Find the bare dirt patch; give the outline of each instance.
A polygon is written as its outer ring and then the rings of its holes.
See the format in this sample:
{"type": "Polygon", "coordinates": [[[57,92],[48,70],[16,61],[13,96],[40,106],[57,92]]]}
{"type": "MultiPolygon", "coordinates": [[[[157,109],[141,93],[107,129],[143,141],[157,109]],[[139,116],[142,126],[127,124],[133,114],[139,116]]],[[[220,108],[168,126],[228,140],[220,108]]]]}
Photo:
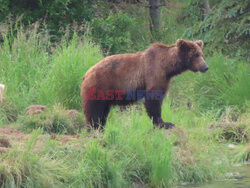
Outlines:
{"type": "Polygon", "coordinates": [[[11,145],[18,143],[22,143],[26,141],[28,139],[29,135],[27,134],[25,134],[21,132],[14,128],[10,127],[1,127],[0,130],[0,136],[3,138],[7,139],[11,145]]]}
{"type": "MultiPolygon", "coordinates": [[[[32,134],[26,134],[20,131],[15,128],[11,127],[0,127],[0,153],[2,152],[6,152],[11,146],[15,146],[15,145],[19,147],[23,147],[26,142],[32,137],[32,134]]],[[[39,150],[42,149],[44,144],[46,140],[51,139],[58,141],[58,144],[63,145],[64,145],[71,142],[78,142],[80,141],[79,136],[79,134],[75,135],[57,135],[53,134],[49,135],[39,135],[37,143],[35,148],[39,150]]]]}

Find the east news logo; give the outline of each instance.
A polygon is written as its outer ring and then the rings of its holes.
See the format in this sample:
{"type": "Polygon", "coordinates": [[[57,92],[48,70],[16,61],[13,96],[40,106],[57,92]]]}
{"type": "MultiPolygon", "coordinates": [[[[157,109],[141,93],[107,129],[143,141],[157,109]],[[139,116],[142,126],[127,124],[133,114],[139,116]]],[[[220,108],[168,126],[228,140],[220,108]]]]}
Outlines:
{"type": "Polygon", "coordinates": [[[99,90],[95,88],[90,88],[86,90],[87,94],[87,100],[129,100],[127,101],[139,100],[145,97],[146,100],[162,100],[164,96],[164,91],[162,90],[153,90],[149,91],[145,90],[129,89],[126,89],[126,91],[122,90],[111,89],[107,90],[99,90]]]}

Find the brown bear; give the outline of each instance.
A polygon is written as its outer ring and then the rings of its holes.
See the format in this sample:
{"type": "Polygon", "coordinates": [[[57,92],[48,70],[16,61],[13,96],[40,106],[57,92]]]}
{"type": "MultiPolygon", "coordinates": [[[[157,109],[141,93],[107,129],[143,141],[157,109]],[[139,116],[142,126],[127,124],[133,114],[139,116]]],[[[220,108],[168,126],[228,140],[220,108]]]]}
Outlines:
{"type": "Polygon", "coordinates": [[[154,125],[167,129],[175,125],[169,122],[164,122],[161,116],[161,109],[162,101],[169,87],[171,78],[187,70],[195,72],[199,71],[205,73],[209,67],[205,62],[202,50],[203,46],[203,42],[201,40],[197,41],[187,41],[180,38],[175,44],[168,46],[160,43],[156,43],[152,45],[144,51],[136,53],[123,54],[119,54],[106,57],[87,71],[83,78],[81,88],[82,103],[87,127],[88,131],[91,127],[97,129],[103,129],[109,112],[112,105],[125,105],[145,97],[145,106],[147,113],[152,120],[154,125]]]}

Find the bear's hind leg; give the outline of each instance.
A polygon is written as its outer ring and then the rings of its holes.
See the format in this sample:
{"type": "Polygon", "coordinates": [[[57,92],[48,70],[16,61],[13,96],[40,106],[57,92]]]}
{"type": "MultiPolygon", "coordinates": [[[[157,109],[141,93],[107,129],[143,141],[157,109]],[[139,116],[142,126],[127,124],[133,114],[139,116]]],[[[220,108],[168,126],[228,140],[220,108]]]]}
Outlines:
{"type": "Polygon", "coordinates": [[[105,101],[88,101],[84,108],[86,123],[87,123],[87,127],[88,131],[92,128],[97,129],[101,129],[102,131],[106,122],[107,116],[109,112],[110,108],[110,105],[105,101]]]}
{"type": "Polygon", "coordinates": [[[106,123],[107,118],[110,111],[111,106],[108,104],[106,104],[103,112],[101,115],[100,122],[100,129],[103,130],[106,123]]]}

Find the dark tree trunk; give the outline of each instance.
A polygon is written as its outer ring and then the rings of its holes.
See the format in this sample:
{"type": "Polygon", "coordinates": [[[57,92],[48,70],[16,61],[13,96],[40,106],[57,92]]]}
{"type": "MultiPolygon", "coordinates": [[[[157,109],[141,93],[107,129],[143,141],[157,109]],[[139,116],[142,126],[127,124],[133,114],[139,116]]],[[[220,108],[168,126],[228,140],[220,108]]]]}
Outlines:
{"type": "Polygon", "coordinates": [[[149,0],[149,4],[150,20],[150,29],[153,37],[156,38],[157,38],[159,30],[160,24],[160,17],[161,13],[160,2],[161,4],[162,0],[149,0]]]}

